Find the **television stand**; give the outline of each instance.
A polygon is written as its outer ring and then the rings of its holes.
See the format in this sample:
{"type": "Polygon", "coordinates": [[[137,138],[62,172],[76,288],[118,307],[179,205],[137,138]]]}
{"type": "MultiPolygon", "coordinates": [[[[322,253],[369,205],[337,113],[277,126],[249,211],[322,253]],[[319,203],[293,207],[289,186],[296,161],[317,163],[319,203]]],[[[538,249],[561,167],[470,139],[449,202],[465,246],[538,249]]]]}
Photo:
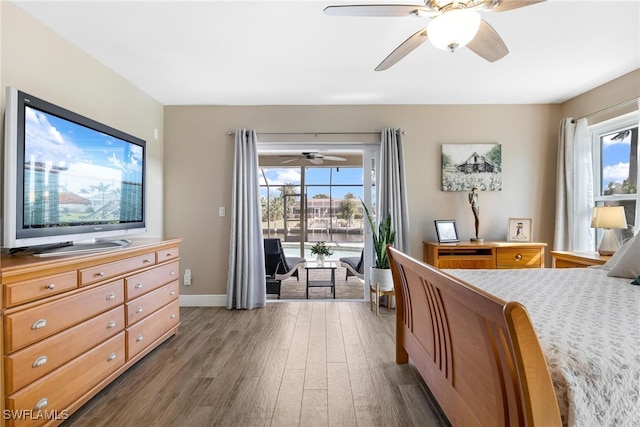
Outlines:
{"type": "Polygon", "coordinates": [[[131,241],[126,239],[114,240],[109,240],[97,239],[93,241],[68,243],[60,245],[55,245],[36,249],[33,253],[33,257],[47,257],[65,255],[80,255],[90,253],[114,250],[125,248],[131,244],[131,241]]]}

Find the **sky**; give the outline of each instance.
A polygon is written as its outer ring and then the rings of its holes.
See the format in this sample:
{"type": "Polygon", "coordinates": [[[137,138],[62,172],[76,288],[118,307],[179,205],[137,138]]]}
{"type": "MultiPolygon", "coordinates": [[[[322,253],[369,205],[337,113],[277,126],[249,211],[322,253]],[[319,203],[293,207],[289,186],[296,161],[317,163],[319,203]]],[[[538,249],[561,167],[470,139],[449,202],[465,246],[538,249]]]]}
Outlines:
{"type": "Polygon", "coordinates": [[[143,164],[143,151],[142,147],[75,123],[34,108],[25,107],[25,161],[32,161],[67,169],[60,172],[60,183],[64,186],[66,191],[77,193],[100,184],[111,184],[113,189],[119,188],[124,175],[131,182],[142,182],[143,164]]]}
{"type": "Polygon", "coordinates": [[[602,138],[602,172],[603,190],[607,188],[609,182],[621,182],[629,176],[630,150],[631,135],[629,135],[621,141],[611,139],[619,132],[615,132],[602,138]]]}
{"type": "MultiPolygon", "coordinates": [[[[357,196],[362,197],[363,171],[361,167],[356,168],[348,167],[331,168],[325,167],[308,167],[306,171],[305,184],[306,182],[308,192],[307,197],[311,198],[319,193],[329,194],[329,184],[333,184],[333,190],[331,196],[335,199],[343,198],[347,192],[352,192],[357,196]]],[[[301,180],[301,175],[300,168],[263,168],[270,185],[276,185],[286,183],[299,184],[301,180]]],[[[265,184],[261,178],[260,184],[265,184]]],[[[277,190],[276,195],[281,194],[277,190]]]]}

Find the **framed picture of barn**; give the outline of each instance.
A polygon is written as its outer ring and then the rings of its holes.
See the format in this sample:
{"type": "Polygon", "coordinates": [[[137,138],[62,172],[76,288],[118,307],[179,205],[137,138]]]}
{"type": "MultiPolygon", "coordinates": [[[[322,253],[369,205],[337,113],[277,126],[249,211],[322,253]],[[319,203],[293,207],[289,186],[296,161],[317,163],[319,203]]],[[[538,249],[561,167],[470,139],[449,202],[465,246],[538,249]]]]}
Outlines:
{"type": "Polygon", "coordinates": [[[479,191],[501,191],[502,181],[501,145],[496,143],[485,143],[483,144],[442,144],[441,164],[442,168],[442,191],[469,191],[476,187],[479,191]]]}

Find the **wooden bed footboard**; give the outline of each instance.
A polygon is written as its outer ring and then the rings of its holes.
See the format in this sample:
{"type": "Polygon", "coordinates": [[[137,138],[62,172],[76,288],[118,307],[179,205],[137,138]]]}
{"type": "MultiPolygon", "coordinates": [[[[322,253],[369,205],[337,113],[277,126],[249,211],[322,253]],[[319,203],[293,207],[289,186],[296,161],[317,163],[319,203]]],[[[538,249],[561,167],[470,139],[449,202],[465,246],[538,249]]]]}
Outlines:
{"type": "Polygon", "coordinates": [[[391,263],[396,299],[396,363],[407,363],[410,357],[443,411],[453,426],[562,426],[561,419],[551,378],[535,332],[525,308],[517,302],[506,302],[488,293],[416,260],[389,246],[387,250],[391,263]]]}

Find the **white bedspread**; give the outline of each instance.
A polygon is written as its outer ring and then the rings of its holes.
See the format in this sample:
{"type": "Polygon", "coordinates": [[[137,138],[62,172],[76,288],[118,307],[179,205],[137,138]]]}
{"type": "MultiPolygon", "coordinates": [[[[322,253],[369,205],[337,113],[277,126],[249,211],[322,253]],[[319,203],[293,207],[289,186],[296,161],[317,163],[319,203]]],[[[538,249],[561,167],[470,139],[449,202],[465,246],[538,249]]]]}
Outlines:
{"type": "Polygon", "coordinates": [[[564,425],[572,427],[611,426],[640,426],[640,286],[630,285],[631,279],[611,278],[606,276],[607,270],[589,268],[573,269],[471,270],[445,270],[446,272],[487,291],[507,301],[518,301],[525,306],[532,320],[551,373],[564,425]]]}

